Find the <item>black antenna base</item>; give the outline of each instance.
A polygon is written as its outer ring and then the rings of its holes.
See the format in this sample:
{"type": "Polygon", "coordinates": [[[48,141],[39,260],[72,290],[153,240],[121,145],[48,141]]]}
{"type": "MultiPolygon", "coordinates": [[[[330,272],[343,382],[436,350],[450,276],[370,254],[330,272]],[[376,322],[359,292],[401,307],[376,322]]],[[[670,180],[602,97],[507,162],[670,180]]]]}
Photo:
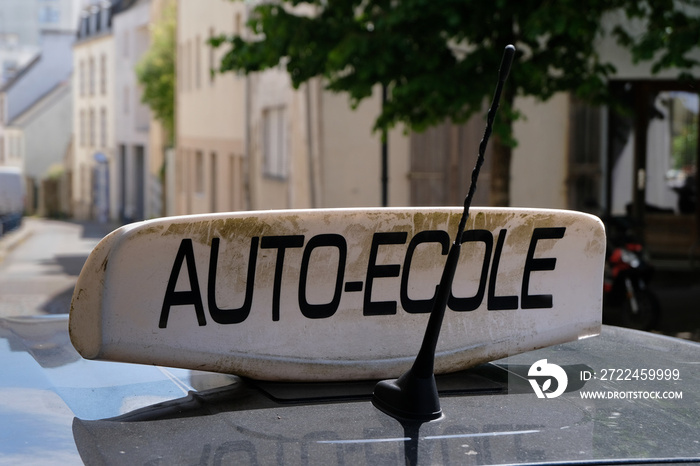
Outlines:
{"type": "Polygon", "coordinates": [[[412,368],[397,379],[379,381],[374,388],[372,402],[376,408],[391,416],[400,420],[422,422],[438,419],[442,414],[434,373],[425,378],[415,375],[412,368]]]}

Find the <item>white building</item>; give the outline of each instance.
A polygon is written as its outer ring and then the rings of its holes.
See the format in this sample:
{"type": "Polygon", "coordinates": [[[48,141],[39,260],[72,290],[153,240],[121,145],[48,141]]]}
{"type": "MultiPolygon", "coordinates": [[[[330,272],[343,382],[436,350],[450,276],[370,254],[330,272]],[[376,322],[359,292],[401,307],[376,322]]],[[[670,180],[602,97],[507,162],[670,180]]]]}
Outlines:
{"type": "MultiPolygon", "coordinates": [[[[21,168],[25,174],[27,194],[25,198],[27,212],[33,213],[38,204],[35,194],[44,172],[39,169],[55,163],[62,163],[66,148],[65,141],[70,139],[72,128],[64,124],[66,120],[51,123],[44,119],[44,123],[53,129],[45,137],[37,141],[46,144],[56,144],[50,150],[33,150],[35,141],[28,141],[28,135],[24,134],[25,123],[16,120],[49,95],[62,83],[70,79],[72,70],[71,45],[74,40],[74,33],[67,31],[42,31],[40,37],[41,50],[39,54],[0,88],[0,165],[9,165],[21,168]],[[48,158],[54,158],[49,163],[48,158]],[[30,171],[25,171],[28,166],[30,171]]],[[[56,112],[54,117],[62,112],[56,112]]]]}
{"type": "Polygon", "coordinates": [[[78,36],[73,48],[73,66],[75,71],[73,77],[74,103],[73,107],[74,151],[71,170],[72,176],[73,215],[80,220],[93,218],[106,220],[111,212],[118,212],[117,199],[112,193],[116,178],[114,140],[115,89],[114,85],[115,47],[112,31],[112,16],[119,3],[102,2],[86,7],[81,18],[78,36]]]}
{"type": "Polygon", "coordinates": [[[34,212],[34,207],[39,215],[65,215],[69,213],[69,206],[64,203],[68,195],[64,190],[60,192],[44,192],[46,178],[53,178],[52,182],[66,188],[67,178],[62,177],[64,161],[71,149],[72,127],[72,104],[71,79],[59,84],[13,120],[6,129],[7,136],[20,152],[19,156],[23,161],[23,171],[36,196],[36,203],[28,212],[34,212]],[[47,201],[56,207],[48,213],[45,207],[47,201]]]}
{"type": "MultiPolygon", "coordinates": [[[[37,15],[39,25],[42,30],[65,31],[75,32],[77,28],[81,11],[83,0],[34,0],[36,3],[37,15]]],[[[32,0],[21,0],[21,1],[32,4],[32,0]]]]}
{"type": "Polygon", "coordinates": [[[39,53],[40,47],[38,5],[37,0],[5,0],[0,3],[0,86],[11,79],[39,53]]]}
{"type": "Polygon", "coordinates": [[[160,183],[157,177],[151,176],[149,150],[150,110],[141,101],[142,91],[135,75],[135,67],[149,47],[150,0],[138,0],[123,8],[113,19],[113,31],[115,47],[115,59],[119,64],[114,70],[115,107],[115,155],[113,167],[116,185],[112,188],[116,197],[117,215],[120,220],[125,221],[141,220],[159,215],[161,211],[160,183]]]}

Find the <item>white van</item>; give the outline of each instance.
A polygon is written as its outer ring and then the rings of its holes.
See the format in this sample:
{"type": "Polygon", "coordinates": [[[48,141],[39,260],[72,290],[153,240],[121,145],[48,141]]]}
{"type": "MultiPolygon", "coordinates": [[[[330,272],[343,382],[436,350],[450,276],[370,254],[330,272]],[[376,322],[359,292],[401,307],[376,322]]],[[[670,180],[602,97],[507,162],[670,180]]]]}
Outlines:
{"type": "Polygon", "coordinates": [[[23,178],[22,173],[19,168],[13,167],[0,167],[0,234],[9,230],[16,228],[20,225],[24,207],[24,195],[23,178]]]}

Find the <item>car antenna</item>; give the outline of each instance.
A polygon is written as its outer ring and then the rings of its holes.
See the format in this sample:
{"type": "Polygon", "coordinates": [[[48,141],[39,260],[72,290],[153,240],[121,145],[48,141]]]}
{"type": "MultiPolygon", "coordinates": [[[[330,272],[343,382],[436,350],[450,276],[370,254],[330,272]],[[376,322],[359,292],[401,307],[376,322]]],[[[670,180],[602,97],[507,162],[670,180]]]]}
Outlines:
{"type": "Polygon", "coordinates": [[[487,123],[483,138],[480,143],[476,165],[472,172],[470,188],[464,202],[464,209],[458,227],[455,239],[449,251],[437,291],[421,347],[412,367],[398,379],[385,380],[378,382],[374,389],[372,402],[378,409],[395,418],[411,421],[429,421],[441,417],[442,413],[433,369],[436,348],[461,249],[462,235],[466,224],[480,169],[484,161],[485,150],[492,130],[493,122],[499,103],[502,89],[510,70],[515,51],[513,44],[505,47],[498,75],[498,82],[487,117],[487,123]]]}

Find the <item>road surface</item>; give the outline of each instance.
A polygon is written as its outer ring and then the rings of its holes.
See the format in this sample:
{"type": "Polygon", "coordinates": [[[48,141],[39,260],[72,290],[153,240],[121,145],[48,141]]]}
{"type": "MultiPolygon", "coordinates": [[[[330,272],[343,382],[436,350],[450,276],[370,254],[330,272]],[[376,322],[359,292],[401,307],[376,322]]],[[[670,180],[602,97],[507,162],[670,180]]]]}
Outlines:
{"type": "Polygon", "coordinates": [[[75,283],[82,267],[90,252],[103,236],[112,230],[109,225],[83,224],[43,219],[27,218],[20,229],[12,232],[0,239],[0,316],[11,316],[68,313],[75,283]]]}

